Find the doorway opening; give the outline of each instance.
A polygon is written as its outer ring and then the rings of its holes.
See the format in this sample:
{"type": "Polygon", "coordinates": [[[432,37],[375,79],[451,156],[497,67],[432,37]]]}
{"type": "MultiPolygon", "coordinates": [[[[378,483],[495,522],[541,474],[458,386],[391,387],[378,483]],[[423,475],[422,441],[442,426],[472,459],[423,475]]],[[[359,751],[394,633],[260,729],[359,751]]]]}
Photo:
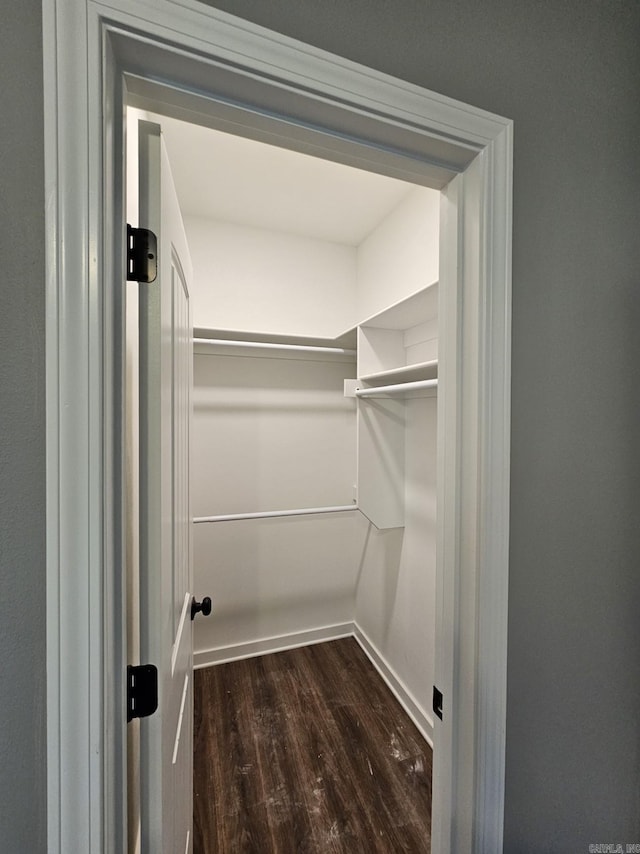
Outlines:
{"type": "MultiPolygon", "coordinates": [[[[438,348],[438,267],[440,192],[415,184],[159,115],[129,108],[127,116],[127,221],[137,226],[137,120],[144,119],[161,125],[193,262],[194,406],[191,465],[196,599],[210,594],[214,602],[212,618],[195,622],[194,658],[197,668],[353,636],[371,663],[372,692],[379,673],[408,715],[379,746],[402,769],[411,757],[402,744],[404,728],[414,726],[432,749],[434,730],[430,706],[435,678],[436,447],[438,348]],[[369,392],[357,400],[356,385],[369,392]]],[[[129,406],[136,406],[137,285],[128,284],[129,406]]],[[[431,754],[427,748],[413,757],[405,794],[431,789],[431,754]]],[[[132,664],[138,653],[136,561],[131,555],[128,607],[132,664]]],[[[130,826],[137,828],[137,726],[129,731],[130,826]]],[[[333,810],[313,832],[338,834],[350,824],[333,810]]],[[[415,827],[425,851],[430,849],[431,803],[415,827]]],[[[393,821],[407,822],[400,805],[393,821]]],[[[196,709],[197,719],[207,718],[206,710],[196,709]]],[[[135,458],[135,435],[128,444],[135,458]]]]}

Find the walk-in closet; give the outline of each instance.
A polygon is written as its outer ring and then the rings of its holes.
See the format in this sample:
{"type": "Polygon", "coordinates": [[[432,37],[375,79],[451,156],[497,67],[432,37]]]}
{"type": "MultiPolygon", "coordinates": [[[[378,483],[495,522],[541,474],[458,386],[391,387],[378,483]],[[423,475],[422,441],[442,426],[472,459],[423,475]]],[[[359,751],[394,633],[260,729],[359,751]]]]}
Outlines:
{"type": "Polygon", "coordinates": [[[194,621],[196,787],[194,791],[195,839],[205,851],[270,851],[283,831],[299,836],[291,850],[429,851],[429,839],[421,849],[409,832],[379,830],[382,841],[352,842],[385,808],[377,787],[407,786],[416,796],[416,815],[430,798],[430,748],[433,742],[432,699],[434,680],[436,543],[436,422],[438,383],[438,238],[440,195],[434,190],[212,129],[161,118],[193,265],[193,416],[191,438],[191,509],[193,516],[194,596],[212,598],[212,613],[194,621]],[[373,819],[354,809],[340,821],[330,810],[340,774],[355,780],[360,763],[373,819]],[[354,741],[361,721],[345,725],[346,744],[336,747],[342,712],[360,702],[364,714],[368,696],[377,723],[362,718],[363,730],[377,733],[380,762],[354,741]],[[201,763],[207,737],[218,756],[225,752],[229,791],[243,792],[250,801],[216,806],[212,801],[225,785],[201,763]],[[244,842],[202,842],[208,814],[216,825],[235,811],[231,828],[244,842]],[[302,713],[304,738],[292,730],[259,747],[267,723],[292,727],[293,705],[302,713]],[[311,753],[308,769],[275,771],[282,752],[295,756],[305,743],[311,753]],[[251,778],[255,765],[271,767],[273,793],[251,778]],[[384,717],[379,694],[385,692],[401,717],[384,717]],[[320,817],[316,828],[292,816],[297,808],[320,817]],[[383,782],[387,762],[400,768],[399,783],[383,782]],[[350,688],[372,678],[357,701],[350,688]],[[260,820],[246,811],[262,799],[260,820]],[[322,693],[333,684],[339,693],[333,698],[322,693]],[[327,761],[330,748],[344,754],[327,761]]]}

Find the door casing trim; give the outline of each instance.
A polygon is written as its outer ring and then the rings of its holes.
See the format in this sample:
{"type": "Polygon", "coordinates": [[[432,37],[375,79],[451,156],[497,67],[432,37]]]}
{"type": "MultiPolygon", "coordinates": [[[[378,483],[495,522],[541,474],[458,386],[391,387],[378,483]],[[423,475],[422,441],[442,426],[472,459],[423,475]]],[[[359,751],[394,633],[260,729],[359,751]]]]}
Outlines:
{"type": "Polygon", "coordinates": [[[442,189],[441,228],[441,322],[447,334],[442,343],[438,427],[442,441],[439,453],[437,683],[445,696],[444,721],[436,725],[433,852],[492,852],[503,850],[509,501],[512,122],[345,60],[190,0],[43,0],[45,127],[47,358],[47,757],[48,850],[53,854],[126,851],[126,738],[124,712],[124,636],[122,394],[123,108],[126,98],[144,106],[157,105],[254,136],[442,189]]]}

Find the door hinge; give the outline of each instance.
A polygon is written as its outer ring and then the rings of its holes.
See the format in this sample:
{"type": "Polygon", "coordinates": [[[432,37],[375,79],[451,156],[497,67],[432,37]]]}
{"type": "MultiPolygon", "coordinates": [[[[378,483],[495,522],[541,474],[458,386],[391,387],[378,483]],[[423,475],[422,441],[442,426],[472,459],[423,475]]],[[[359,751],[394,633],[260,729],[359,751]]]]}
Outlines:
{"type": "Polygon", "coordinates": [[[433,711],[442,721],[443,717],[443,694],[434,684],[433,689],[433,711]]]}
{"type": "Polygon", "coordinates": [[[143,228],[134,228],[127,223],[127,281],[137,281],[143,283],[151,283],[157,278],[157,237],[151,230],[143,228]]]}
{"type": "Polygon", "coordinates": [[[127,721],[152,715],[158,707],[158,674],[156,666],[149,664],[134,666],[127,666],[127,721]]]}

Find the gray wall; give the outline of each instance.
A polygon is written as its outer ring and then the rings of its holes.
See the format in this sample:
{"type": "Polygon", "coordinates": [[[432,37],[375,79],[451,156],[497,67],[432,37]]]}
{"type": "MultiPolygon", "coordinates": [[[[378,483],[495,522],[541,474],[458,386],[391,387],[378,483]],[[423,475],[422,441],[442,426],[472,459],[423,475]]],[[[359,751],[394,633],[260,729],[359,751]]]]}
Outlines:
{"type": "MultiPolygon", "coordinates": [[[[515,119],[513,430],[506,826],[506,852],[586,852],[589,842],[640,842],[640,455],[640,108],[640,3],[609,0],[557,0],[541,4],[525,0],[348,0],[214,0],[216,6],[434,90],[515,119]]],[[[3,848],[19,854],[44,850],[44,740],[43,405],[43,238],[42,133],[38,1],[5,5],[0,36],[2,63],[0,158],[3,200],[0,240],[5,298],[0,318],[2,427],[0,520],[3,588],[0,600],[0,642],[3,681],[0,696],[0,836],[3,848]]]]}
{"type": "Polygon", "coordinates": [[[45,776],[45,519],[44,324],[44,215],[41,14],[40,0],[3,4],[0,40],[0,256],[2,267],[0,274],[0,600],[0,850],[20,854],[38,854],[46,849],[45,776]]]}

